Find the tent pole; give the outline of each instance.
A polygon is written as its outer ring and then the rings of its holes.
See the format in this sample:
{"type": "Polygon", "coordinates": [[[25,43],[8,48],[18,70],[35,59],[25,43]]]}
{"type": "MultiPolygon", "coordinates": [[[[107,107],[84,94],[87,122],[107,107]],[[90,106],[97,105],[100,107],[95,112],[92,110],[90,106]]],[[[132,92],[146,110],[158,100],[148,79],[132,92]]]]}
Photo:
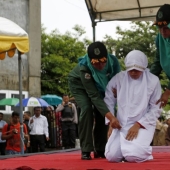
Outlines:
{"type": "Polygon", "coordinates": [[[96,32],[95,28],[96,24],[95,22],[92,23],[93,33],[93,42],[95,42],[96,36],[96,32]]]}
{"type": "Polygon", "coordinates": [[[19,79],[19,99],[20,101],[19,108],[20,124],[20,142],[21,154],[24,154],[24,141],[23,126],[23,115],[22,111],[23,113],[22,108],[23,108],[22,105],[22,79],[21,64],[21,52],[18,51],[18,63],[19,79]]]}

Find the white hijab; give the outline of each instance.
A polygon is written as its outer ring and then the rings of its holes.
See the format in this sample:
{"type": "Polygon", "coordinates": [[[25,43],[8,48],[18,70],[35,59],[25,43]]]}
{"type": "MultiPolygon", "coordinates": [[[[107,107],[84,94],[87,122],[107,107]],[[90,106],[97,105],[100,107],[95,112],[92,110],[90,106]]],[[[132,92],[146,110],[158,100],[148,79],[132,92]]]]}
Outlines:
{"type": "Polygon", "coordinates": [[[125,75],[122,82],[120,91],[118,95],[118,107],[121,107],[121,111],[123,109],[125,112],[125,108],[126,106],[126,111],[127,117],[135,117],[142,113],[145,109],[147,109],[148,104],[147,97],[147,74],[150,74],[148,68],[147,70],[148,62],[146,55],[142,52],[138,50],[134,50],[130,52],[129,52],[126,57],[125,60],[125,64],[126,68],[125,75]],[[128,71],[133,70],[131,69],[135,69],[143,72],[139,78],[137,79],[133,79],[129,76],[128,71]]]}

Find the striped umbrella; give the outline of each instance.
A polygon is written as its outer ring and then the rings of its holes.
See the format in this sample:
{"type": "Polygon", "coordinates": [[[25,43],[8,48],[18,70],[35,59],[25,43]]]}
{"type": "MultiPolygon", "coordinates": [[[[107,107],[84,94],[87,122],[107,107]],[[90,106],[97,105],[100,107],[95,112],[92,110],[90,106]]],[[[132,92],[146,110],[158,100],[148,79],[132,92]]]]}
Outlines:
{"type": "MultiPolygon", "coordinates": [[[[33,97],[29,97],[29,98],[22,99],[22,103],[23,107],[38,107],[36,106],[44,107],[48,107],[49,105],[46,101],[40,98],[33,97]]],[[[15,106],[19,106],[20,104],[19,103],[15,106]]]]}

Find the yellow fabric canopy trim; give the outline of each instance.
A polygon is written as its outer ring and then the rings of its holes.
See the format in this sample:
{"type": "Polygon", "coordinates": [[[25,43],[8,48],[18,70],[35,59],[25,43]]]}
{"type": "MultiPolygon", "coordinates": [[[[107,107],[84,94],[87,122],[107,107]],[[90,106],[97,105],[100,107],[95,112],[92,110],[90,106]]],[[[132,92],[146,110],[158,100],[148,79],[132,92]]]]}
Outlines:
{"type": "Polygon", "coordinates": [[[13,57],[15,53],[15,51],[16,49],[22,53],[25,53],[29,51],[29,38],[27,37],[20,37],[4,36],[0,35],[0,60],[3,60],[5,57],[7,51],[9,57],[13,57]]]}

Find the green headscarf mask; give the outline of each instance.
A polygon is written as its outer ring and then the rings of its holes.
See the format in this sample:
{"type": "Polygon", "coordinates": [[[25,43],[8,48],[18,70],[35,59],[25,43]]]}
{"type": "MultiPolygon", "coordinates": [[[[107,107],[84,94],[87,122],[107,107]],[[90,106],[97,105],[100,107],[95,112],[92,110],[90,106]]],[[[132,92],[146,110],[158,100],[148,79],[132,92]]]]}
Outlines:
{"type": "MultiPolygon", "coordinates": [[[[158,36],[158,40],[157,44],[159,48],[160,56],[160,63],[163,69],[169,78],[170,76],[170,37],[168,38],[163,38],[161,34],[159,32],[158,36]]],[[[169,23],[167,27],[170,29],[170,25],[169,23]]]]}
{"type": "Polygon", "coordinates": [[[104,98],[105,94],[105,90],[107,85],[109,81],[117,72],[114,71],[114,62],[113,58],[109,53],[107,56],[107,62],[105,66],[102,70],[98,70],[93,67],[90,60],[87,53],[86,55],[85,55],[85,56],[79,59],[79,64],[82,65],[86,65],[84,66],[88,67],[92,74],[93,79],[94,78],[96,85],[96,86],[100,93],[102,98],[104,98]]]}

